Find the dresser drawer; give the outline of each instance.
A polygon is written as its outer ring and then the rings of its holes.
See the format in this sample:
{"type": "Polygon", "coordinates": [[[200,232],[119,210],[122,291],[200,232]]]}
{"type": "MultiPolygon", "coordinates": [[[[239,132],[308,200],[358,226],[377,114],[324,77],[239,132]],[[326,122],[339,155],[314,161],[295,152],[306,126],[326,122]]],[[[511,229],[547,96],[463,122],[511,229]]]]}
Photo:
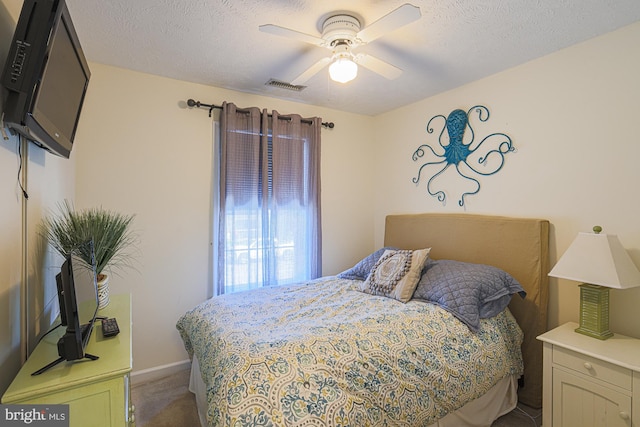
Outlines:
{"type": "Polygon", "coordinates": [[[560,347],[554,345],[553,352],[553,363],[573,370],[593,378],[598,379],[630,391],[632,387],[632,371],[628,369],[600,360],[560,347]]]}

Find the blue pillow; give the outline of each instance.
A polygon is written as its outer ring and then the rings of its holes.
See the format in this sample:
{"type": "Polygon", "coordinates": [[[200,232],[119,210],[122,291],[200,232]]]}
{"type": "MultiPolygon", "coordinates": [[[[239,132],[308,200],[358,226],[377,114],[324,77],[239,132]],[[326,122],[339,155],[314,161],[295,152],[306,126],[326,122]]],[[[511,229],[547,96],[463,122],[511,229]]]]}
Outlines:
{"type": "Polygon", "coordinates": [[[468,326],[475,333],[480,327],[480,319],[493,317],[505,309],[508,305],[513,294],[518,293],[523,298],[527,295],[519,283],[510,275],[501,269],[488,265],[467,263],[453,260],[434,260],[430,259],[427,263],[412,299],[429,301],[449,311],[468,326]]]}
{"type": "Polygon", "coordinates": [[[386,250],[398,250],[394,247],[385,247],[376,251],[364,258],[351,268],[338,274],[337,277],[342,279],[359,280],[366,280],[374,266],[382,256],[386,250]]]}

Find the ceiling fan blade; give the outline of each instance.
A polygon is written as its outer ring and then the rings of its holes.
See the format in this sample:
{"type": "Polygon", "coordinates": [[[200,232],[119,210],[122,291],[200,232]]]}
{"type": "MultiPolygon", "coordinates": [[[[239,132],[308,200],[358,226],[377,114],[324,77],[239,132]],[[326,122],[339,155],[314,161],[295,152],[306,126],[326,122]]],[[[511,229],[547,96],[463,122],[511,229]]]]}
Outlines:
{"type": "Polygon", "coordinates": [[[291,38],[311,44],[321,46],[323,45],[325,41],[322,38],[300,32],[290,29],[271,24],[268,24],[259,26],[259,30],[263,32],[268,33],[279,36],[291,38]]]}
{"type": "Polygon", "coordinates": [[[390,80],[396,79],[402,74],[403,70],[377,58],[373,56],[366,54],[360,53],[362,54],[355,55],[354,60],[356,63],[390,80]]]}
{"type": "Polygon", "coordinates": [[[420,8],[407,3],[399,7],[361,30],[357,35],[363,42],[368,43],[387,33],[391,32],[399,28],[417,20],[420,19],[421,15],[420,8]]]}
{"type": "Polygon", "coordinates": [[[295,85],[299,85],[303,84],[312,77],[319,72],[331,62],[331,57],[326,57],[321,59],[314,64],[301,74],[292,81],[291,80],[290,84],[295,85]]]}

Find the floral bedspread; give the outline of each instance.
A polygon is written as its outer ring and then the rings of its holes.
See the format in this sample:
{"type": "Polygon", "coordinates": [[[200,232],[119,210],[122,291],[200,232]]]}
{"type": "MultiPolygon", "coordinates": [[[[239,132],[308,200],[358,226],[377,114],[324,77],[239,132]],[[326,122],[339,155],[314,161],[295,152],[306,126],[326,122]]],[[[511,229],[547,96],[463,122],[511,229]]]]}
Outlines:
{"type": "Polygon", "coordinates": [[[208,409],[207,419],[211,426],[416,426],[428,425],[483,394],[499,380],[510,374],[521,374],[523,369],[520,349],[523,333],[508,310],[491,319],[482,319],[480,329],[476,334],[444,309],[425,302],[411,301],[405,304],[393,299],[361,293],[357,289],[358,281],[329,277],[302,284],[260,289],[215,297],[197,306],[179,319],[177,326],[189,354],[197,356],[207,389],[208,409]]]}

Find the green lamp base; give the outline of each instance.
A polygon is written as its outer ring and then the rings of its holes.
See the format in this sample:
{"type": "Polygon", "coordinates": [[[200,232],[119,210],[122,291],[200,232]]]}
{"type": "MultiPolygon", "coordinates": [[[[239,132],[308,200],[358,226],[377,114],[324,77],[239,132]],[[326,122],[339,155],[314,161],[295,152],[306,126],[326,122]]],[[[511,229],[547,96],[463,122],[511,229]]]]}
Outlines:
{"type": "Polygon", "coordinates": [[[588,284],[582,284],[580,287],[580,326],[574,331],[603,341],[614,335],[609,329],[609,288],[603,286],[588,284]]]}

